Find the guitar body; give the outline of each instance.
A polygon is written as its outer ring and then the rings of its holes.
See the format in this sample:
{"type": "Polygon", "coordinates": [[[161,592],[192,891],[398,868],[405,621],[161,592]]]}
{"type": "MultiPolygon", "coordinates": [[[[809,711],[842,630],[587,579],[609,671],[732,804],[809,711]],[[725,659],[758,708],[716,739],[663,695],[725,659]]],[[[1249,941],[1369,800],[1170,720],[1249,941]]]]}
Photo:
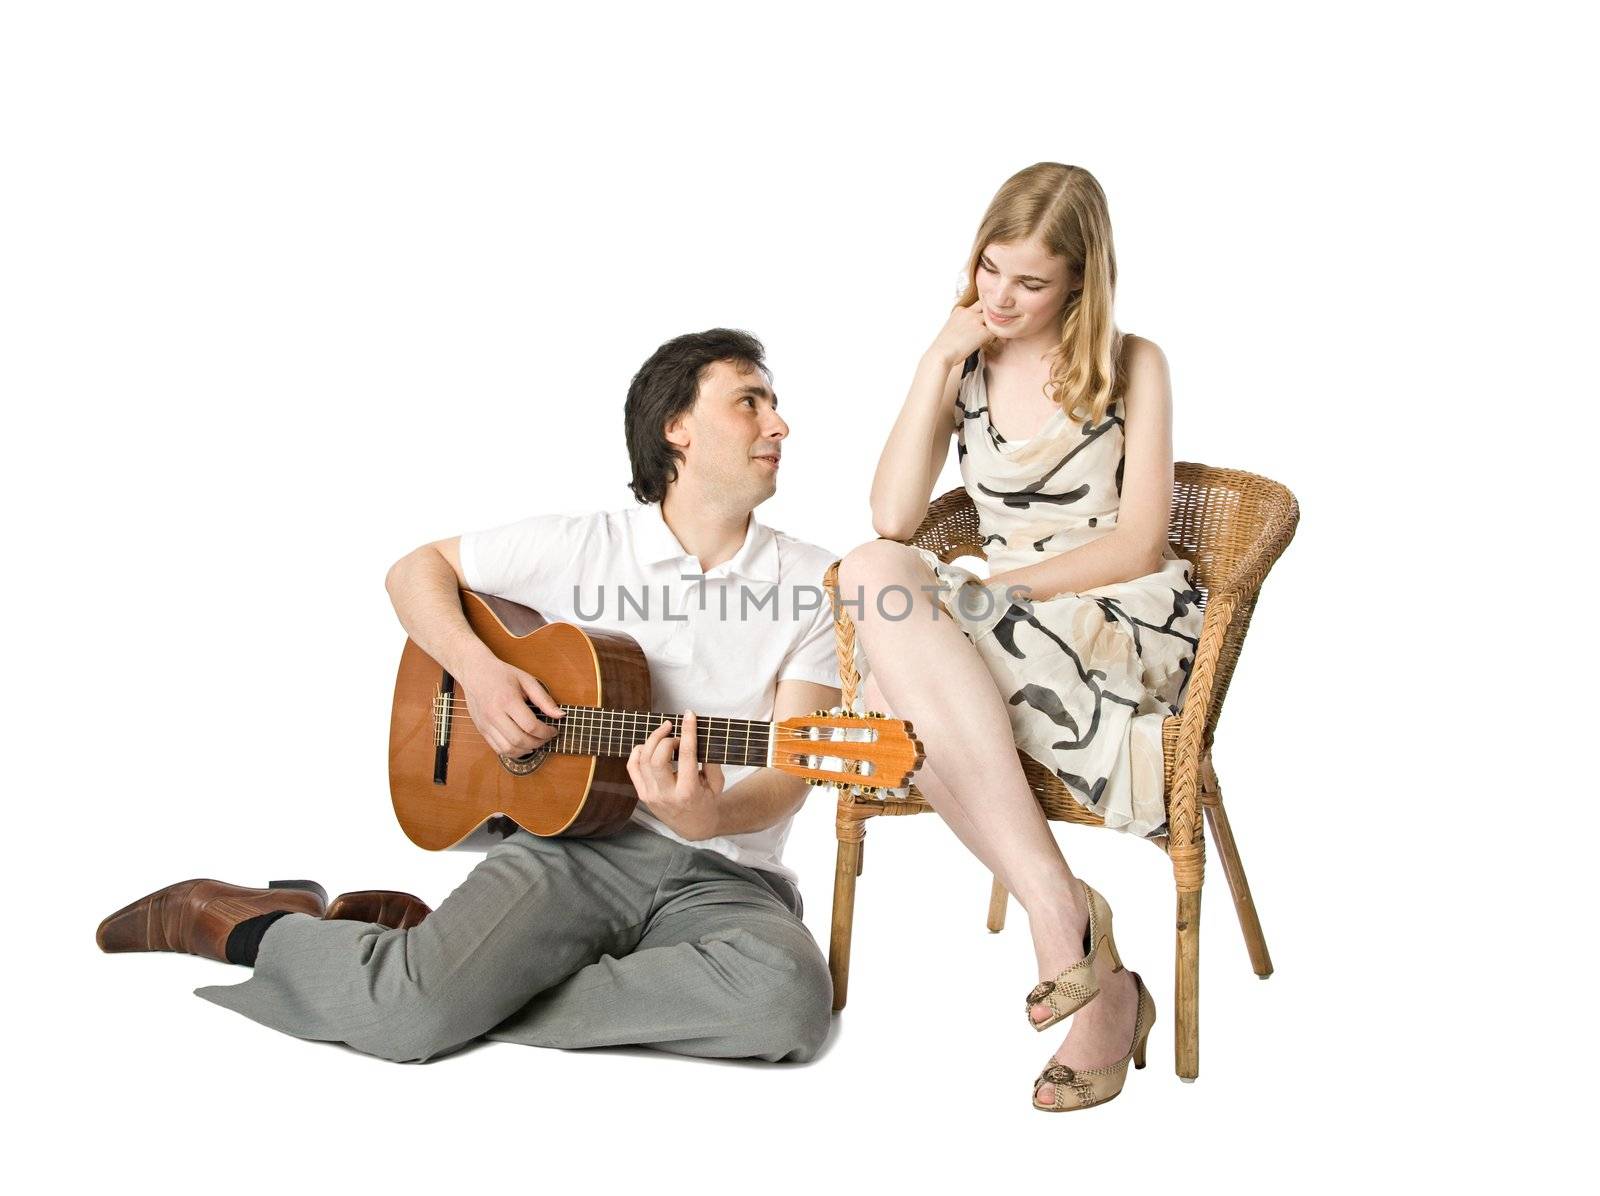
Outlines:
{"type": "MultiPolygon", "coordinates": [[[[629,821],[638,799],[624,759],[582,755],[542,754],[530,772],[496,754],[477,730],[466,711],[464,686],[455,680],[447,746],[439,745],[439,697],[446,672],[410,639],[404,647],[396,681],[389,748],[390,789],[395,813],[408,838],[423,848],[482,847],[486,836],[478,833],[500,814],[540,836],[599,836],[615,832],[629,821]]],[[[559,704],[647,710],[651,689],[648,666],[640,646],[628,635],[544,622],[534,611],[500,599],[464,590],[461,602],[470,627],[497,657],[532,674],[559,704]]]]}

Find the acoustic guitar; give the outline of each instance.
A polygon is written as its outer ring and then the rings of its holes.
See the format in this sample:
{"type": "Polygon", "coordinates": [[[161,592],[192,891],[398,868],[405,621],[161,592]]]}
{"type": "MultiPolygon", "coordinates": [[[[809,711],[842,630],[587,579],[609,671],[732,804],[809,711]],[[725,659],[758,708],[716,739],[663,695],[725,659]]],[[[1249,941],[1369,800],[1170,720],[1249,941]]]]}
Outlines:
{"type": "MultiPolygon", "coordinates": [[[[681,737],[683,715],[648,711],[651,682],[643,649],[627,634],[547,621],[531,609],[491,596],[464,590],[461,601],[470,627],[499,658],[526,671],[541,683],[565,713],[557,720],[530,706],[530,710],[559,734],[531,753],[516,758],[495,752],[472,722],[463,686],[408,638],[399,665],[391,717],[389,763],[391,797],[400,826],[413,842],[427,849],[481,849],[520,827],[538,836],[604,836],[627,824],[639,800],[625,766],[630,751],[666,720],[681,737]]],[[[869,791],[906,786],[925,757],[909,723],[879,716],[820,711],[776,722],[697,715],[697,758],[702,762],[776,768],[812,783],[869,791]]]]}

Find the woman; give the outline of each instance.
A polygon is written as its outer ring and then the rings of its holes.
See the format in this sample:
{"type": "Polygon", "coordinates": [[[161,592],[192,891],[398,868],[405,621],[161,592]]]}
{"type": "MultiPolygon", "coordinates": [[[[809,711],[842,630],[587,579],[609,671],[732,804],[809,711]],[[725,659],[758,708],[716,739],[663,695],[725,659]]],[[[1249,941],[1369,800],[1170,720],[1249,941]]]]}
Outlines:
{"type": "Polygon", "coordinates": [[[1111,934],[1111,910],[1100,895],[1073,876],[1026,781],[1015,750],[1039,760],[1108,825],[1148,836],[1164,829],[1161,719],[1179,710],[1202,619],[1186,564],[1171,552],[1166,539],[1172,484],[1170,389],[1164,355],[1152,341],[1118,332],[1113,321],[1115,261],[1105,197],[1094,177],[1080,167],[1041,162],[1008,179],[983,216],[968,263],[966,291],[924,357],[880,459],[871,494],[874,529],[886,539],[860,546],[842,561],[839,584],[846,599],[862,598],[858,623],[867,705],[913,721],[928,751],[917,788],[1027,911],[1041,982],[1027,997],[1030,1022],[1041,1031],[1076,1013],[1070,1032],[1034,1084],[1034,1107],[1057,1112],[1105,1102],[1120,1092],[1130,1060],[1141,1067],[1155,1006],[1138,975],[1122,969],[1111,934]],[[921,522],[953,436],[992,572],[986,581],[904,544],[921,522]]]}

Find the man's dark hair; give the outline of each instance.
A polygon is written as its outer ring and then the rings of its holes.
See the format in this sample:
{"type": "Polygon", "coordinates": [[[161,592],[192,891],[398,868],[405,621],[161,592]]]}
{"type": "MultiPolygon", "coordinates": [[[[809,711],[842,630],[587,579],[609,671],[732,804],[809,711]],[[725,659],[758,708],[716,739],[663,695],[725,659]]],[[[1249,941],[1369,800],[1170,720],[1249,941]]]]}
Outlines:
{"type": "Polygon", "coordinates": [[[665,425],[694,405],[702,372],[716,361],[730,360],[747,369],[758,368],[766,372],[763,344],[748,332],[719,328],[680,336],[663,344],[643,363],[630,384],[625,405],[625,435],[632,468],[631,490],[640,503],[662,501],[684,455],[664,438],[665,425]]]}

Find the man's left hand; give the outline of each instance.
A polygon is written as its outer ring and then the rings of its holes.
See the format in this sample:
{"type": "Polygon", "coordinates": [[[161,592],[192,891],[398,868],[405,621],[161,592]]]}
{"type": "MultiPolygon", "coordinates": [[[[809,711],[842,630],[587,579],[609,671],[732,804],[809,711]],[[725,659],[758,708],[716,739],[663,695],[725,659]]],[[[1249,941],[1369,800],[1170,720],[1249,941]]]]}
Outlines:
{"type": "Polygon", "coordinates": [[[698,841],[715,837],[718,832],[718,800],[725,786],[721,766],[710,762],[700,765],[696,753],[697,720],[693,712],[684,711],[682,740],[671,736],[671,722],[665,721],[642,743],[631,750],[626,768],[639,796],[651,813],[684,840],[698,841]],[[675,754],[678,763],[675,775],[672,766],[675,754]]]}

